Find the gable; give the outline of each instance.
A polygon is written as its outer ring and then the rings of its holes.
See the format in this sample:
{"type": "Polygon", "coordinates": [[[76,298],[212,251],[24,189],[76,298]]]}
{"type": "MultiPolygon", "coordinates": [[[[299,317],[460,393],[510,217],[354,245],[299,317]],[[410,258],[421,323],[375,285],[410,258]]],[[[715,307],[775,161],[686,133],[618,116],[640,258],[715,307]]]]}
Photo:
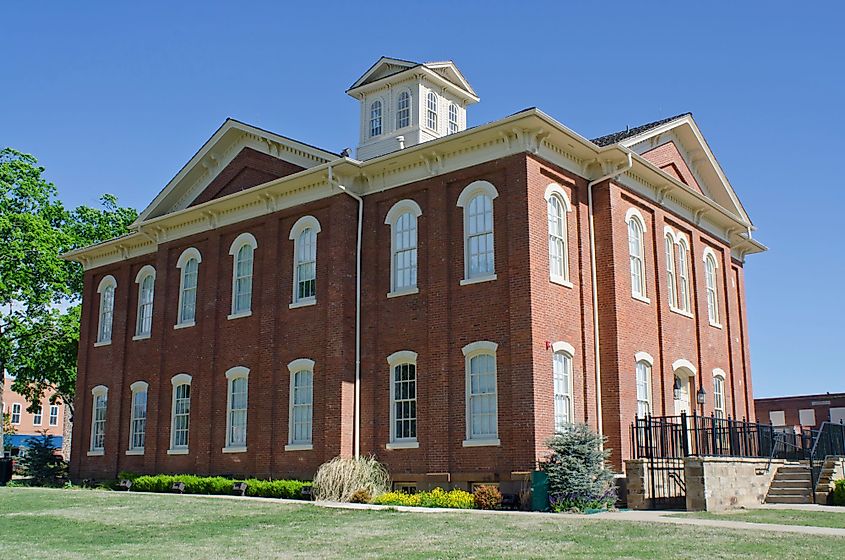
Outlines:
{"type": "Polygon", "coordinates": [[[194,206],[228,195],[304,170],[301,166],[262,153],[248,147],[242,149],[235,157],[188,206],[194,206]]]}
{"type": "Polygon", "coordinates": [[[641,155],[658,167],[701,194],[707,195],[707,194],[697,180],[685,160],[674,141],[670,141],[657,147],[642,153],[641,155]]]}

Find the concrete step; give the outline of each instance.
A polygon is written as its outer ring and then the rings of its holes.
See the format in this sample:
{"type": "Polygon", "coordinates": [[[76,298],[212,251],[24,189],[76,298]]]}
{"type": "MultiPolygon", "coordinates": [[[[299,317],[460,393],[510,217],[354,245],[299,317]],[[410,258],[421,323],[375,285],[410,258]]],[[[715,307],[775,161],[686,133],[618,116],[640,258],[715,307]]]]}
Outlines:
{"type": "Polygon", "coordinates": [[[811,473],[795,472],[789,472],[787,473],[777,472],[774,478],[775,481],[785,480],[783,481],[811,481],[811,473]]]}
{"type": "Polygon", "coordinates": [[[785,495],[781,496],[767,496],[765,503],[798,504],[809,504],[813,503],[812,497],[809,495],[785,495]]]}
{"type": "Polygon", "coordinates": [[[766,496],[770,497],[793,496],[804,496],[809,497],[812,495],[812,491],[808,488],[804,487],[796,488],[788,488],[771,488],[766,496]]]}

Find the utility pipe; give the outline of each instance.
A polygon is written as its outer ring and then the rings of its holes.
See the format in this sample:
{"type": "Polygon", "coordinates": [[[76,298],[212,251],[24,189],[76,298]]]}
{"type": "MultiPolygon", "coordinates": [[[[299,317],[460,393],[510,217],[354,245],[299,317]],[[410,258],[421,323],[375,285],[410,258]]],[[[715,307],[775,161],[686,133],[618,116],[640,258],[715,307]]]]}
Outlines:
{"type": "Polygon", "coordinates": [[[601,368],[599,330],[598,296],[597,285],[597,265],[593,208],[593,187],[598,184],[621,175],[633,167],[633,161],[631,152],[628,152],[626,165],[588,183],[588,202],[590,249],[591,278],[592,288],[593,318],[593,327],[595,355],[596,398],[597,410],[597,430],[599,434],[603,434],[602,396],[601,381],[601,368]]]}
{"type": "Polygon", "coordinates": [[[334,179],[331,162],[328,166],[328,181],[330,186],[335,186],[358,202],[356,252],[356,291],[355,306],[356,310],[355,329],[355,373],[354,396],[354,456],[357,460],[360,456],[360,396],[361,374],[361,275],[361,250],[362,240],[363,198],[349,190],[334,179]]]}

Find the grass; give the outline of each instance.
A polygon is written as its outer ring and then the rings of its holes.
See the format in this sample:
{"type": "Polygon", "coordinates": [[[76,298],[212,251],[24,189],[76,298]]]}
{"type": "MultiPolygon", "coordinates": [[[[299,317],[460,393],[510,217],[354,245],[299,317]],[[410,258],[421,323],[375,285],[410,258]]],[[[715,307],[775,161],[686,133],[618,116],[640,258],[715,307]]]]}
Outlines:
{"type": "Polygon", "coordinates": [[[309,504],[291,505],[270,501],[240,501],[167,495],[136,495],[112,492],[8,488],[0,490],[0,558],[39,559],[143,558],[148,560],[181,558],[206,559],[305,558],[312,560],[341,557],[422,559],[493,558],[606,558],[689,559],[798,557],[832,558],[841,555],[845,539],[794,535],[774,539],[770,533],[663,524],[638,523],[567,516],[500,515],[465,513],[402,513],[395,511],[348,510],[320,508],[309,504]]]}
{"type": "Polygon", "coordinates": [[[700,512],[692,514],[683,514],[684,516],[697,518],[756,523],[841,528],[845,528],[845,507],[842,512],[811,511],[794,509],[760,509],[736,511],[720,513],[700,512]]]}

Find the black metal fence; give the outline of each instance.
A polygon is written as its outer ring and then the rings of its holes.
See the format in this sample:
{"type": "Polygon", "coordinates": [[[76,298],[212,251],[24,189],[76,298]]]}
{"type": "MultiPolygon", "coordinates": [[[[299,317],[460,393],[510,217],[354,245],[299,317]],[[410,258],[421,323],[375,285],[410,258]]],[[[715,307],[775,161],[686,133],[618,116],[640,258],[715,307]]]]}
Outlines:
{"type": "Polygon", "coordinates": [[[813,488],[817,486],[825,460],[830,456],[845,456],[845,425],[839,423],[823,422],[818,431],[809,456],[812,473],[813,488]]]}

